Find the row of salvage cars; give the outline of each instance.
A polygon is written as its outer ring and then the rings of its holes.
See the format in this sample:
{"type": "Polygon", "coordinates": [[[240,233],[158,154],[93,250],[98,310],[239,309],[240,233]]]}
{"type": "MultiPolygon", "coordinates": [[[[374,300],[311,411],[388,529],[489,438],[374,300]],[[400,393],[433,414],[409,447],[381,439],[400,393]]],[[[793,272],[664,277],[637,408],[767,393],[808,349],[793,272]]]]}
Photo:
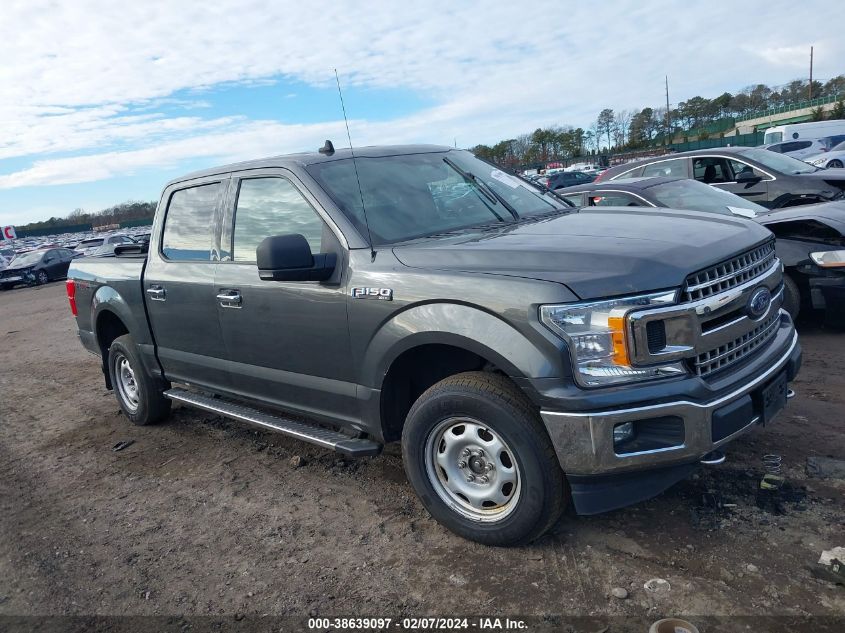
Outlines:
{"type": "Polygon", "coordinates": [[[784,266],[784,307],[795,319],[802,310],[823,310],[827,324],[845,327],[845,170],[818,168],[790,157],[754,148],[720,148],[659,156],[610,168],[592,183],[559,189],[554,192],[577,207],[627,206],[650,208],[670,208],[737,216],[752,219],[766,226],[776,237],[777,254],[784,266]]]}

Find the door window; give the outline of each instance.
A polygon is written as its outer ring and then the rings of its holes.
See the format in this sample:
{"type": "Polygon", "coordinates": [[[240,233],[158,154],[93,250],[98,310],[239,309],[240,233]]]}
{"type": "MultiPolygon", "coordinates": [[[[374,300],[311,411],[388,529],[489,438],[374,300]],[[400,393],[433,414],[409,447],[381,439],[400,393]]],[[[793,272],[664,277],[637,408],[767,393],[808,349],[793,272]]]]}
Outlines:
{"type": "Polygon", "coordinates": [[[668,176],[687,177],[686,158],[667,160],[655,163],[645,166],[642,172],[642,177],[668,176]]]}
{"type": "Polygon", "coordinates": [[[588,197],[588,206],[645,206],[633,196],[622,193],[607,193],[597,192],[588,197]]]}
{"type": "Polygon", "coordinates": [[[728,159],[729,166],[733,174],[732,180],[736,180],[737,175],[740,173],[750,173],[755,176],[768,181],[766,174],[756,169],[752,166],[744,162],[732,159],[728,159]]]}
{"type": "Polygon", "coordinates": [[[733,176],[729,168],[728,159],[721,157],[702,157],[693,159],[693,167],[694,179],[707,184],[732,182],[733,176]]]}
{"type": "Polygon", "coordinates": [[[213,183],[175,191],[171,196],[165,218],[165,223],[162,240],[162,253],[167,259],[185,261],[209,261],[211,257],[212,232],[214,225],[214,215],[221,190],[221,183],[213,183]]]}
{"type": "Polygon", "coordinates": [[[254,262],[256,258],[256,248],[267,237],[285,234],[302,234],[308,242],[313,253],[321,252],[324,223],[314,209],[289,180],[279,177],[241,179],[235,210],[232,257],[234,261],[254,262]]]}

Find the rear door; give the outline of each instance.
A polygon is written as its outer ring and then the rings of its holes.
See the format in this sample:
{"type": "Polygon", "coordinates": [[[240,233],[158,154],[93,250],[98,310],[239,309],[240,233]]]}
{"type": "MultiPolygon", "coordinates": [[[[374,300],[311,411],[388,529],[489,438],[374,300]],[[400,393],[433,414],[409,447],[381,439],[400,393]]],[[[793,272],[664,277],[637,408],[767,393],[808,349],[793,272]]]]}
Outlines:
{"type": "Polygon", "coordinates": [[[219,258],[218,244],[223,202],[229,182],[228,177],[177,184],[165,190],[153,230],[153,237],[143,281],[145,300],[159,359],[167,378],[173,381],[190,383],[216,390],[226,391],[229,385],[225,351],[219,324],[214,289],[214,277],[219,258]]]}
{"type": "Polygon", "coordinates": [[[356,406],[347,318],[347,294],[342,282],[347,258],[344,238],[328,220],[318,203],[290,171],[282,169],[265,169],[234,176],[221,243],[222,260],[217,269],[215,291],[218,296],[217,309],[230,365],[233,387],[242,396],[318,416],[341,418],[355,416],[356,406]],[[326,282],[298,281],[268,281],[260,279],[256,263],[256,248],[265,237],[293,233],[303,234],[314,253],[331,252],[338,254],[338,265],[332,278],[326,282]]]}

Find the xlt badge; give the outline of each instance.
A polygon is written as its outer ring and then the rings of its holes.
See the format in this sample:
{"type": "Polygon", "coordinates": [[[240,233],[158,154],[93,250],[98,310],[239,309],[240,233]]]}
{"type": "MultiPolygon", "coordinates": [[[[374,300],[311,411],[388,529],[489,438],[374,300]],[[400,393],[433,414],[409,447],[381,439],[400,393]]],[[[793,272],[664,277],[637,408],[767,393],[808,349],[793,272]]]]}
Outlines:
{"type": "Polygon", "coordinates": [[[361,287],[356,287],[351,289],[351,294],[354,298],[365,299],[375,299],[387,301],[391,301],[393,298],[393,290],[389,288],[361,287]]]}

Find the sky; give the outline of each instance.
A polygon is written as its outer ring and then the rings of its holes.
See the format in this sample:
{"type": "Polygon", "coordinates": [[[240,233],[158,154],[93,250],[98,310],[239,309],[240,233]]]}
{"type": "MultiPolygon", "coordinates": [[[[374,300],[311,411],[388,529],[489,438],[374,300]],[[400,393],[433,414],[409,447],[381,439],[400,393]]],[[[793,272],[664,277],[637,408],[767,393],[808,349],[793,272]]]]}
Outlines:
{"type": "Polygon", "coordinates": [[[235,161],[316,149],[329,137],[339,147],[348,145],[333,69],[337,70],[343,90],[353,144],[434,143],[463,147],[491,143],[549,125],[589,126],[602,108],[635,109],[664,103],[664,75],[668,75],[672,104],[697,95],[710,97],[760,82],[775,86],[808,74],[810,45],[815,47],[814,77],[824,80],[845,72],[845,41],[831,25],[845,24],[845,2],[816,0],[802,4],[799,19],[792,19],[795,0],[751,0],[738,4],[651,0],[606,0],[596,3],[445,0],[309,2],[230,0],[120,2],[95,0],[4,0],[0,26],[0,226],[65,216],[77,207],[93,212],[127,200],[156,200],[165,181],[193,170],[235,161]]]}

